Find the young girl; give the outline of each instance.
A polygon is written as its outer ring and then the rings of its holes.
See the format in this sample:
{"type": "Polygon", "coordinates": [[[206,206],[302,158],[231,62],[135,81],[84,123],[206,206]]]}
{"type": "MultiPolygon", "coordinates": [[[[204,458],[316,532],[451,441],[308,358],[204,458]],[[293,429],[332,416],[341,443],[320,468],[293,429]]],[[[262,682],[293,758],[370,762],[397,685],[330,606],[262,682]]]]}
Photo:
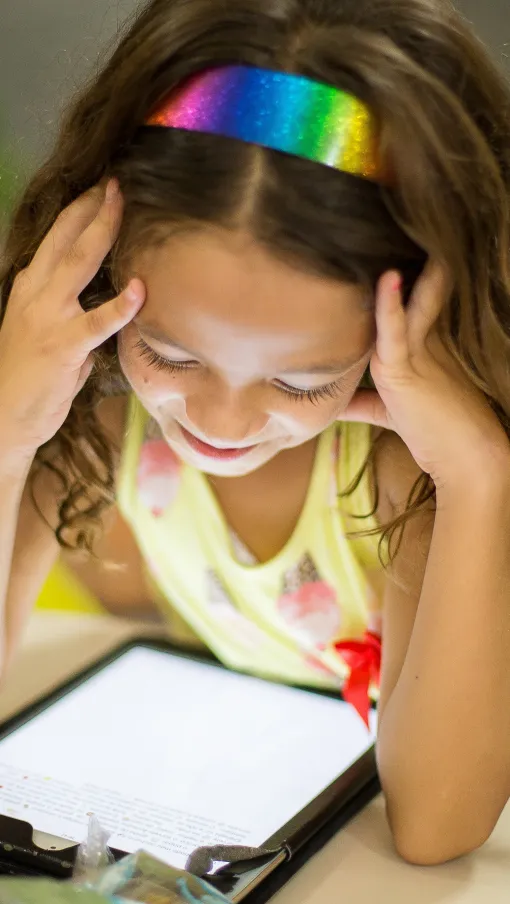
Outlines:
{"type": "Polygon", "coordinates": [[[283,681],[340,689],[366,720],[369,695],[377,695],[381,646],[378,763],[396,848],[408,861],[431,865],[472,851],[489,837],[510,795],[510,373],[509,191],[510,187],[510,93],[465,25],[444,0],[152,0],[66,118],[53,155],[32,181],[14,218],[6,250],[0,354],[1,497],[0,592],[4,614],[3,657],[7,662],[28,612],[61,547],[95,551],[96,557],[76,567],[86,583],[104,602],[143,603],[156,586],[164,613],[175,611],[227,665],[283,681]]]}

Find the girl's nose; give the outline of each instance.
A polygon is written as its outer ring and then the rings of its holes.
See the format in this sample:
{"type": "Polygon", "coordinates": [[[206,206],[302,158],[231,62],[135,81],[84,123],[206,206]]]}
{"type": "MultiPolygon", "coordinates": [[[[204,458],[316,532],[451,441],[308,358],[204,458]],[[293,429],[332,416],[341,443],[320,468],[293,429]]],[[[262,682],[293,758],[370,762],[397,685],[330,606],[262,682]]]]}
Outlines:
{"type": "Polygon", "coordinates": [[[195,427],[207,442],[228,448],[247,443],[252,438],[257,437],[267,424],[267,415],[256,403],[259,393],[254,389],[235,390],[217,385],[215,390],[208,393],[200,394],[186,399],[186,413],[191,426],[195,427]]]}

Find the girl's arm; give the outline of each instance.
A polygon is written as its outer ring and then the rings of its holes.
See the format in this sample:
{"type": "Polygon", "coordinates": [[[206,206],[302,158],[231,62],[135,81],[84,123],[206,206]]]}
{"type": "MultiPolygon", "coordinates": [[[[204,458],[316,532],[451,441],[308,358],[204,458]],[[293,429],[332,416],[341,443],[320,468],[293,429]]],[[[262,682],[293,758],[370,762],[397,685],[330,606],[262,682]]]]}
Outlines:
{"type": "MultiPolygon", "coordinates": [[[[59,521],[58,512],[62,491],[59,479],[49,471],[36,480],[34,503],[28,477],[32,462],[15,455],[10,455],[5,447],[0,453],[0,493],[2,517],[0,521],[0,677],[4,676],[19,642],[23,629],[46,579],[61,550],[54,533],[59,521]]],[[[104,400],[99,408],[98,416],[107,438],[115,450],[121,445],[125,420],[125,401],[122,397],[104,400]]],[[[103,525],[106,536],[111,519],[106,514],[103,525]]],[[[6,437],[2,431],[0,419],[0,436],[6,437]]]]}
{"type": "Polygon", "coordinates": [[[130,527],[121,514],[117,506],[113,506],[105,518],[104,529],[96,544],[94,557],[81,558],[65,553],[63,559],[67,566],[87,589],[109,613],[122,617],[160,620],[160,613],[155,602],[156,589],[149,584],[147,567],[130,527]]]}
{"type": "MultiPolygon", "coordinates": [[[[428,512],[412,519],[405,530],[401,549],[388,577],[385,597],[383,661],[379,734],[377,749],[380,775],[397,849],[406,860],[421,864],[441,863],[476,849],[491,835],[510,794],[510,467],[478,474],[461,490],[438,490],[436,518],[428,512]]],[[[412,485],[420,472],[403,442],[390,433],[377,467],[387,510],[380,513],[383,519],[402,510],[412,485]]]]}
{"type": "Polygon", "coordinates": [[[12,285],[8,299],[2,295],[0,341],[0,486],[2,513],[0,528],[0,675],[4,672],[23,623],[58,552],[54,531],[57,519],[59,487],[48,473],[39,483],[39,506],[50,523],[45,524],[31,498],[27,477],[36,452],[56,435],[66,420],[74,400],[92,371],[95,350],[130,322],[143,305],[146,290],[139,280],[133,280],[120,295],[87,312],[82,309],[79,296],[96,275],[118,236],[123,212],[122,198],[114,179],[106,185],[98,185],[79,198],[61,213],[43,240],[26,269],[12,268],[12,285]]]}
{"type": "MultiPolygon", "coordinates": [[[[63,551],[62,558],[66,565],[94,597],[112,614],[135,618],[159,618],[159,612],[153,598],[153,590],[148,585],[146,565],[130,528],[123,518],[117,506],[113,505],[103,516],[101,532],[95,541],[94,556],[78,557],[71,552],[63,551]]],[[[116,472],[119,466],[119,453],[122,448],[128,421],[128,396],[117,396],[103,399],[97,409],[97,417],[114,453],[116,472]]]]}
{"type": "MultiPolygon", "coordinates": [[[[0,492],[2,516],[0,522],[0,677],[4,676],[12,657],[23,627],[41,588],[58,554],[58,545],[53,532],[43,519],[34,504],[27,481],[31,464],[23,459],[13,462],[8,462],[5,448],[0,458],[0,492]]],[[[53,525],[56,520],[57,502],[56,481],[50,474],[37,493],[37,502],[45,516],[53,525]]]]}

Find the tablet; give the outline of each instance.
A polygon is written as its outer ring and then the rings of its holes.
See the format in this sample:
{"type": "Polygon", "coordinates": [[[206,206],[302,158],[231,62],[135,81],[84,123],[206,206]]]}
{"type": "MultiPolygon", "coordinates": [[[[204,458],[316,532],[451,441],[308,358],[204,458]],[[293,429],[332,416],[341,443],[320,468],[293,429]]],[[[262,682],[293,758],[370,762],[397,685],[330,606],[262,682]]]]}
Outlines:
{"type": "Polygon", "coordinates": [[[0,814],[30,823],[34,830],[72,842],[83,842],[91,812],[110,833],[111,846],[128,853],[142,848],[177,867],[183,867],[190,853],[199,846],[219,844],[273,847],[284,842],[298,847],[376,776],[373,752],[377,715],[373,712],[369,731],[352,707],[338,696],[277,684],[228,670],[205,657],[184,654],[165,644],[142,641],[127,645],[6,725],[0,732],[0,814]]]}

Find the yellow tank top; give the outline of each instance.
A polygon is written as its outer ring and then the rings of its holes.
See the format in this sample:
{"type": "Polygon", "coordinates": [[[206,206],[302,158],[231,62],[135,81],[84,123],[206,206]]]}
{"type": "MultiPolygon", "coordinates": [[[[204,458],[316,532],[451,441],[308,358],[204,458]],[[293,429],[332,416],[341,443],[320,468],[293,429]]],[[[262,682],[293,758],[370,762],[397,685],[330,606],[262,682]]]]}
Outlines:
{"type": "Polygon", "coordinates": [[[351,515],[365,515],[373,510],[373,496],[367,469],[354,493],[339,501],[338,492],[348,487],[365,459],[370,447],[370,426],[359,423],[337,423],[320,436],[307,496],[298,524],[284,548],[270,561],[257,563],[230,530],[206,476],[179,460],[161,437],[156,426],[134,395],[131,399],[118,485],[118,505],[135,535],[150,572],[168,606],[169,615],[174,607],[203,642],[228,666],[279,681],[339,689],[351,671],[334,645],[343,640],[361,640],[367,631],[379,634],[380,604],[370,582],[370,571],[381,569],[377,552],[379,537],[347,538],[347,531],[378,526],[374,516],[353,522],[351,515]]]}

